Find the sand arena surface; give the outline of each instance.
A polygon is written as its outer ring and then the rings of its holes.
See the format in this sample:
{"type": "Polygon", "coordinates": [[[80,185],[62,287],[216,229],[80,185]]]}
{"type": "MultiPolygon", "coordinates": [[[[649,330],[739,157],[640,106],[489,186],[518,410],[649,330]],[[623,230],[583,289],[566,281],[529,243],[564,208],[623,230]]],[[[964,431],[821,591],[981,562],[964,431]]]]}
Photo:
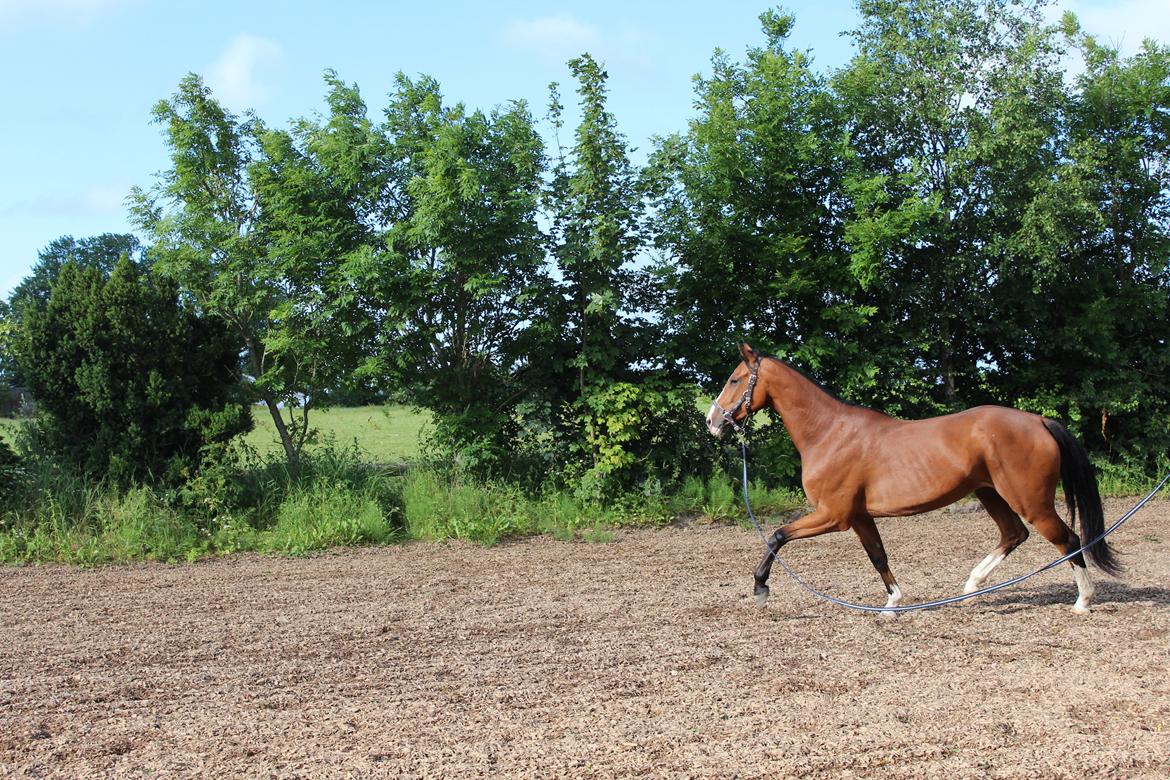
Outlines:
{"type": "MultiPolygon", "coordinates": [[[[1098,575],[1094,614],[1081,618],[1069,612],[1076,593],[1066,566],[972,604],[885,619],[824,604],[798,590],[777,567],[767,609],[753,607],[750,572],[761,553],[754,533],[724,526],[620,531],[613,543],[567,543],[536,537],[486,549],[460,542],[340,551],[306,559],[243,556],[183,566],[143,565],[89,571],[57,566],[0,569],[0,775],[20,777],[601,777],[1164,778],[1170,774],[1170,501],[1149,505],[1114,537],[1129,572],[1121,581],[1098,575]]],[[[970,569],[996,545],[996,526],[983,512],[956,511],[879,522],[895,575],[910,601],[958,593],[970,569]]],[[[815,584],[841,597],[881,605],[885,594],[857,539],[849,533],[792,543],[784,557],[815,584]]],[[[1055,558],[1053,547],[1035,535],[994,574],[995,581],[1055,558]]],[[[1108,501],[1106,518],[1116,518],[1131,502],[1108,501]]]]}

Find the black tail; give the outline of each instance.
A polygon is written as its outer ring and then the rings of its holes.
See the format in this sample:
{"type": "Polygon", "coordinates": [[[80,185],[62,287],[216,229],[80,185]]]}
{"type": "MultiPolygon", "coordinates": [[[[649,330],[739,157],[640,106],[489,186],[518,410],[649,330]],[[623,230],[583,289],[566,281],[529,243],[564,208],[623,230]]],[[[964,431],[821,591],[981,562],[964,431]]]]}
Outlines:
{"type": "MultiPolygon", "coordinates": [[[[1070,526],[1074,526],[1077,510],[1081,515],[1081,527],[1086,542],[1096,538],[1104,531],[1104,516],[1095,471],[1088,459],[1086,450],[1060,423],[1045,418],[1044,424],[1057,443],[1061,454],[1060,474],[1070,515],[1070,526]]],[[[1086,549],[1089,558],[1099,568],[1109,574],[1116,575],[1122,571],[1122,567],[1108,541],[1103,539],[1086,549]]]]}

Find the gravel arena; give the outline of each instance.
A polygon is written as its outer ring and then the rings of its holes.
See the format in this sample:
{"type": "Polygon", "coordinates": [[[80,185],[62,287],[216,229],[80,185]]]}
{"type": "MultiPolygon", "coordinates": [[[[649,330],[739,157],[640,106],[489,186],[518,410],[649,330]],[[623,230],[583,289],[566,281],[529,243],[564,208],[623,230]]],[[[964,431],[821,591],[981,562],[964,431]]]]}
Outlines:
{"type": "MultiPolygon", "coordinates": [[[[619,530],[608,544],[526,538],[487,548],[457,542],[346,550],[300,559],[247,555],[186,565],[149,564],[88,570],[53,565],[0,570],[0,775],[15,777],[312,777],[1167,778],[1170,766],[1170,501],[1148,505],[1112,537],[1128,571],[1121,580],[1094,574],[1098,590],[1091,616],[1072,615],[1075,588],[1067,565],[968,604],[890,618],[847,611],[805,595],[777,568],[767,609],[754,607],[751,573],[762,548],[753,532],[724,525],[681,525],[659,530],[619,530]]],[[[878,522],[906,603],[959,593],[969,571],[996,545],[996,526],[974,503],[939,512],[878,522]]],[[[853,533],[843,533],[792,543],[783,556],[815,585],[843,598],[881,605],[886,594],[853,533]]],[[[1056,558],[1055,549],[1035,534],[995,572],[997,582],[1056,558]]],[[[1105,519],[1116,519],[1133,501],[1108,500],[1105,519]]]]}

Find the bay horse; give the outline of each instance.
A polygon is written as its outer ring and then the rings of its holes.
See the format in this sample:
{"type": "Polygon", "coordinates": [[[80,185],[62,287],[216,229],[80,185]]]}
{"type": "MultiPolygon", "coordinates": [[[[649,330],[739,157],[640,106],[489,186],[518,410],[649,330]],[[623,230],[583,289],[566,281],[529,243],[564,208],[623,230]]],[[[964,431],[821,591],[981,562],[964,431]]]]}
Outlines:
{"type": "MultiPolygon", "coordinates": [[[[741,360],[706,416],[709,433],[720,437],[728,423],[738,426],[751,414],[767,405],[779,414],[800,456],[803,488],[812,511],[774,532],[755,574],[754,595],[760,608],[767,602],[773,557],[787,542],[853,528],[886,587],[888,607],[898,606],[903,596],[891,571],[874,518],[912,515],[943,507],[973,492],[1000,529],[999,545],[970,572],[963,593],[977,591],[1000,563],[1030,535],[1021,517],[1065,555],[1081,546],[1080,539],[1056,512],[1054,501],[1058,479],[1063,483],[1071,524],[1080,510],[1082,530],[1090,540],[1103,532],[1104,518],[1096,477],[1083,446],[1058,422],[1012,408],[985,406],[924,420],[898,420],[877,411],[843,402],[781,359],[756,352],[748,343],[740,344],[741,360]]],[[[1072,612],[1087,615],[1094,591],[1082,553],[1069,560],[1079,593],[1072,612]]],[[[1121,566],[1104,538],[1087,549],[1089,560],[1108,574],[1118,574],[1121,566]]]]}

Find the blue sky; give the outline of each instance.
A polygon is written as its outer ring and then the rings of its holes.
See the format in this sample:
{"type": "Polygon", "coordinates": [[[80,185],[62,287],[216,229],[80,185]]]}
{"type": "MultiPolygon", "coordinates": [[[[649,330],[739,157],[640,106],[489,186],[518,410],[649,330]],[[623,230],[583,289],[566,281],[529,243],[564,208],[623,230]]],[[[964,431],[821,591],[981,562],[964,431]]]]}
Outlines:
{"type": "MultiPolygon", "coordinates": [[[[5,109],[0,131],[4,160],[0,177],[0,294],[6,297],[36,260],[38,251],[60,235],[86,236],[130,230],[123,201],[132,185],[149,186],[167,158],[158,127],[149,123],[152,104],[172,94],[184,73],[200,72],[223,103],[235,111],[252,108],[272,126],[322,109],[322,71],[333,67],[346,82],[356,82],[376,117],[397,71],[436,76],[448,101],[486,109],[513,99],[527,99],[538,117],[545,113],[548,82],[559,81],[567,98],[573,89],[565,61],[585,50],[604,62],[610,75],[611,107],[630,143],[646,150],[651,136],[683,129],[692,112],[692,74],[705,71],[716,46],[737,57],[761,40],[757,18],[768,2],[640,2],[605,0],[586,2],[249,2],[134,0],[0,0],[0,98],[5,109]]],[[[1064,0],[1089,30],[1132,51],[1144,35],[1170,41],[1170,4],[1164,0],[1064,0]]],[[[857,21],[852,0],[797,0],[785,4],[798,18],[791,44],[812,51],[818,64],[841,65],[851,56],[848,40],[839,35],[857,21]]]]}

